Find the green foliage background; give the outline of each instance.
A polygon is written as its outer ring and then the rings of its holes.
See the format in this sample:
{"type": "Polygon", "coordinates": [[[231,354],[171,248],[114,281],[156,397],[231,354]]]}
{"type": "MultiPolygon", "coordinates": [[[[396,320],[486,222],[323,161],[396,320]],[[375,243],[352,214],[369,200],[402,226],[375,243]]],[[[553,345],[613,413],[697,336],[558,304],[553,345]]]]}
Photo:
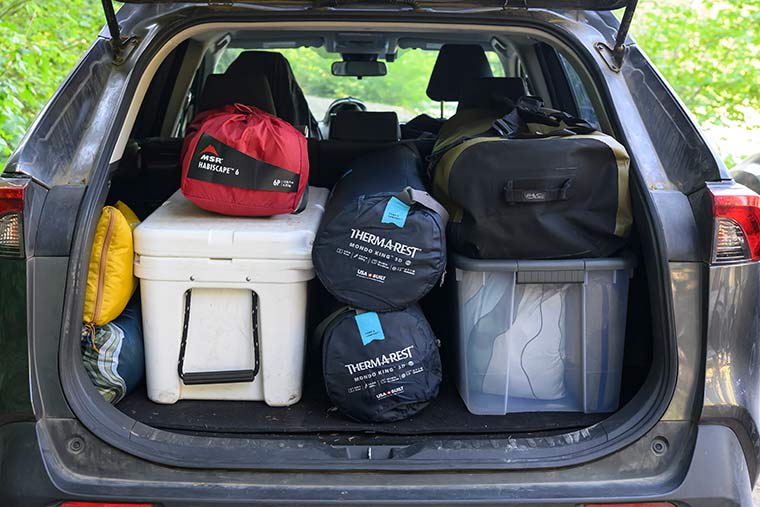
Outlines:
{"type": "Polygon", "coordinates": [[[64,80],[82,54],[95,39],[104,23],[101,7],[97,0],[0,0],[0,167],[52,94],[64,80]]]}
{"type": "MultiPolygon", "coordinates": [[[[737,125],[741,128],[760,128],[760,0],[710,0],[699,2],[684,0],[653,1],[643,0],[639,5],[634,21],[633,35],[701,123],[737,125]]],[[[96,0],[0,0],[0,161],[5,160],[43,106],[96,36],[104,23],[100,3],[96,0]]],[[[330,97],[353,95],[366,100],[401,106],[412,112],[436,111],[424,93],[435,55],[420,51],[407,51],[402,56],[404,65],[388,64],[389,75],[384,78],[367,78],[363,80],[329,77],[329,64],[334,58],[319,50],[297,51],[286,51],[307,94],[330,97]]],[[[722,153],[732,162],[733,154],[723,148],[722,153]]]]}

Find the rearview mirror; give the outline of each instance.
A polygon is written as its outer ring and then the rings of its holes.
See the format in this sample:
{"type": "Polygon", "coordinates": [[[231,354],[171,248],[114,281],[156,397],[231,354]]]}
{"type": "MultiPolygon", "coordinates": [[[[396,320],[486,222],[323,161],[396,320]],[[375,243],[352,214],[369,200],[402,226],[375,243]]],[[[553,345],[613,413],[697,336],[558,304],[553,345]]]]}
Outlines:
{"type": "Polygon", "coordinates": [[[331,71],[334,76],[347,76],[354,77],[377,76],[385,76],[387,73],[387,68],[385,63],[380,61],[340,61],[332,63],[331,71]]]}

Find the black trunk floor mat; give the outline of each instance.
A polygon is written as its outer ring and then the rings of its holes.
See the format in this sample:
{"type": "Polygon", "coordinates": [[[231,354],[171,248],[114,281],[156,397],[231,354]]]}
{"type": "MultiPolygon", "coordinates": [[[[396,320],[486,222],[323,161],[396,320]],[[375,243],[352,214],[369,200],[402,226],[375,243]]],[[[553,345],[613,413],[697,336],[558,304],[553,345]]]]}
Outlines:
{"type": "Polygon", "coordinates": [[[480,416],[469,413],[453,385],[444,384],[438,397],[423,411],[407,420],[387,423],[360,423],[341,415],[328,400],[321,384],[307,383],[301,402],[289,407],[271,407],[262,402],[189,400],[182,400],[172,405],[162,405],[151,402],[143,389],[129,395],[117,405],[122,412],[142,423],[160,429],[180,431],[244,434],[285,434],[330,433],[415,435],[434,434],[500,434],[546,432],[555,432],[591,426],[605,418],[607,414],[586,414],[574,412],[543,412],[508,414],[503,416],[480,416]]]}

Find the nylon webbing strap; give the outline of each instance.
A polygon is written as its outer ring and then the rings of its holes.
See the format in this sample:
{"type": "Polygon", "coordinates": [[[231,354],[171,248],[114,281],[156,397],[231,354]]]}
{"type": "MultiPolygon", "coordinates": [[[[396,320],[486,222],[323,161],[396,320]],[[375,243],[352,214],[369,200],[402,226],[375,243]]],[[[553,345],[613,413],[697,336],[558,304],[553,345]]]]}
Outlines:
{"type": "Polygon", "coordinates": [[[405,187],[407,188],[396,197],[403,202],[409,205],[416,203],[421,205],[431,210],[439,215],[443,218],[444,223],[448,222],[449,218],[449,215],[444,206],[442,205],[428,193],[422,190],[415,189],[411,187],[405,187]]]}
{"type": "Polygon", "coordinates": [[[537,138],[569,136],[580,134],[588,134],[596,131],[587,121],[573,116],[565,112],[543,107],[543,101],[539,98],[525,96],[518,100],[515,108],[509,113],[493,122],[492,127],[501,137],[512,139],[533,139],[537,138]],[[548,126],[549,130],[544,131],[544,127],[548,126]]]}

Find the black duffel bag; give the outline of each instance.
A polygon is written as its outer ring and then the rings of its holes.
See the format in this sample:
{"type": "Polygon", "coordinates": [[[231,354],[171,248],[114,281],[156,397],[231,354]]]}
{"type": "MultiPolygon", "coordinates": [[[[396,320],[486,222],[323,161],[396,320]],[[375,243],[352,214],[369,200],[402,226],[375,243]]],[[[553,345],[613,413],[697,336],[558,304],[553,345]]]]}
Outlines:
{"type": "Polygon", "coordinates": [[[316,330],[317,338],[323,340],[323,371],[326,390],[330,399],[342,413],[356,420],[366,422],[385,422],[405,419],[422,410],[437,396],[442,377],[438,343],[424,315],[416,304],[404,310],[381,313],[366,312],[345,308],[331,314],[316,330]]]}
{"type": "Polygon", "coordinates": [[[354,307],[375,311],[386,311],[402,309],[419,300],[442,278],[446,264],[445,224],[448,216],[445,208],[426,193],[419,155],[407,145],[397,145],[391,148],[371,153],[354,161],[333,189],[314,243],[312,255],[316,273],[327,290],[339,301],[354,307]]]}
{"type": "Polygon", "coordinates": [[[611,137],[596,130],[586,122],[559,111],[543,108],[540,99],[523,96],[509,114],[502,117],[485,110],[466,110],[459,112],[444,125],[431,157],[433,180],[433,195],[445,205],[451,216],[447,238],[451,248],[468,257],[486,259],[555,259],[611,256],[623,246],[632,222],[628,180],[629,157],[624,147],[611,137]]]}

